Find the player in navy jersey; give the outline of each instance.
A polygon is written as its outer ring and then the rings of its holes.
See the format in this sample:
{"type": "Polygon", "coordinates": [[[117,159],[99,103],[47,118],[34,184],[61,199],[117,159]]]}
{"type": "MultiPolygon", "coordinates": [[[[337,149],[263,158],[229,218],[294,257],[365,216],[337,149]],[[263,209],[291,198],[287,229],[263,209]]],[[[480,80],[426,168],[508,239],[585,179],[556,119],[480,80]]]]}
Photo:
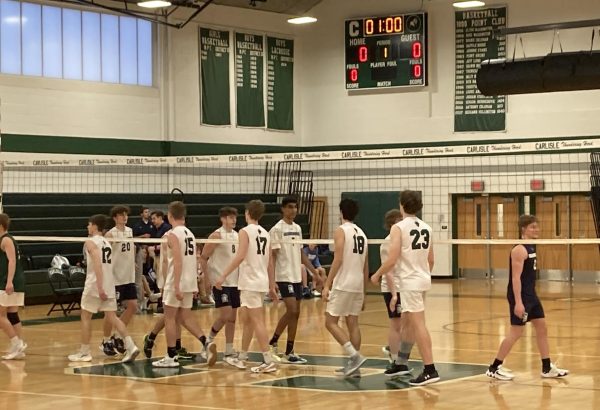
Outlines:
{"type": "MultiPolygon", "coordinates": [[[[509,273],[509,281],[507,293],[511,326],[508,334],[502,342],[495,360],[486,372],[486,376],[502,380],[512,380],[515,376],[501,365],[513,346],[523,334],[525,324],[530,321],[535,329],[538,348],[542,361],[542,371],[541,376],[545,378],[552,378],[563,377],[569,374],[568,370],[560,369],[553,364],[550,359],[546,322],[542,304],[536,293],[535,288],[537,265],[536,245],[523,244],[514,246],[510,254],[509,273]]],[[[519,226],[521,238],[535,240],[539,235],[539,229],[537,219],[534,215],[522,215],[519,220],[519,226]]]]}

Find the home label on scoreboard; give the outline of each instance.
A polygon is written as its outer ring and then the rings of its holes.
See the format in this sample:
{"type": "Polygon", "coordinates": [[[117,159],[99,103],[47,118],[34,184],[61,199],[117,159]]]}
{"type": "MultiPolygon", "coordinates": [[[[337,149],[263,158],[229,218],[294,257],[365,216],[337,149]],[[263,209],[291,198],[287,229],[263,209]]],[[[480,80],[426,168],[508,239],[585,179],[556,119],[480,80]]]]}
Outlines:
{"type": "Polygon", "coordinates": [[[346,20],[345,27],[346,54],[345,81],[347,90],[360,89],[377,89],[381,88],[423,86],[427,85],[427,13],[414,13],[409,14],[380,17],[359,18],[346,20]]]}

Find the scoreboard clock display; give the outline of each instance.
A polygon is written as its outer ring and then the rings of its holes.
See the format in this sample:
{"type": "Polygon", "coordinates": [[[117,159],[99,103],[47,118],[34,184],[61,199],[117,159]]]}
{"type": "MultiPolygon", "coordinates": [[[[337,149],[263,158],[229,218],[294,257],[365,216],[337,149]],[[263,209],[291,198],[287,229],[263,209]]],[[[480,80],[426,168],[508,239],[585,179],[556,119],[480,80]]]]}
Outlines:
{"type": "Polygon", "coordinates": [[[346,90],[359,89],[374,89],[396,87],[427,86],[427,13],[414,13],[409,14],[380,17],[361,18],[346,20],[345,25],[345,37],[346,45],[345,60],[346,64],[345,77],[346,90]]]}

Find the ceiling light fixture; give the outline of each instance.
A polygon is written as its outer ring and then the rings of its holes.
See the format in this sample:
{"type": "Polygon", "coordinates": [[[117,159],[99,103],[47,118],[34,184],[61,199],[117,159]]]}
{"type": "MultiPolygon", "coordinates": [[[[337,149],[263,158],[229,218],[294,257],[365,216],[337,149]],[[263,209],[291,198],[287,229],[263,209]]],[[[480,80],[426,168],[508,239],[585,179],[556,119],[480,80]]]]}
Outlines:
{"type": "Polygon", "coordinates": [[[452,4],[456,8],[462,8],[464,9],[469,8],[473,8],[485,6],[485,2],[481,1],[474,1],[471,0],[467,1],[457,1],[452,4]]]}
{"type": "Polygon", "coordinates": [[[146,8],[158,8],[167,7],[171,6],[171,2],[163,0],[147,0],[145,1],[141,1],[137,3],[138,6],[146,8]]]}
{"type": "Polygon", "coordinates": [[[298,24],[304,24],[313,23],[317,21],[317,19],[313,17],[312,17],[304,16],[306,17],[301,17],[291,18],[287,20],[288,23],[300,25],[298,24]]]}

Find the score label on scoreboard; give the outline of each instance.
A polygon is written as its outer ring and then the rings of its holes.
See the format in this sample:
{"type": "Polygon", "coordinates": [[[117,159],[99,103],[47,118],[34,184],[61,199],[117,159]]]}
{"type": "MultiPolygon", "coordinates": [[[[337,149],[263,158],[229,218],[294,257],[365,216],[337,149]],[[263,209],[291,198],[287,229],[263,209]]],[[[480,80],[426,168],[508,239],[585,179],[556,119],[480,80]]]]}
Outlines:
{"type": "Polygon", "coordinates": [[[345,34],[346,48],[345,61],[346,89],[372,89],[398,87],[423,86],[427,85],[427,13],[415,13],[411,14],[346,20],[345,25],[346,30],[345,34]]]}

